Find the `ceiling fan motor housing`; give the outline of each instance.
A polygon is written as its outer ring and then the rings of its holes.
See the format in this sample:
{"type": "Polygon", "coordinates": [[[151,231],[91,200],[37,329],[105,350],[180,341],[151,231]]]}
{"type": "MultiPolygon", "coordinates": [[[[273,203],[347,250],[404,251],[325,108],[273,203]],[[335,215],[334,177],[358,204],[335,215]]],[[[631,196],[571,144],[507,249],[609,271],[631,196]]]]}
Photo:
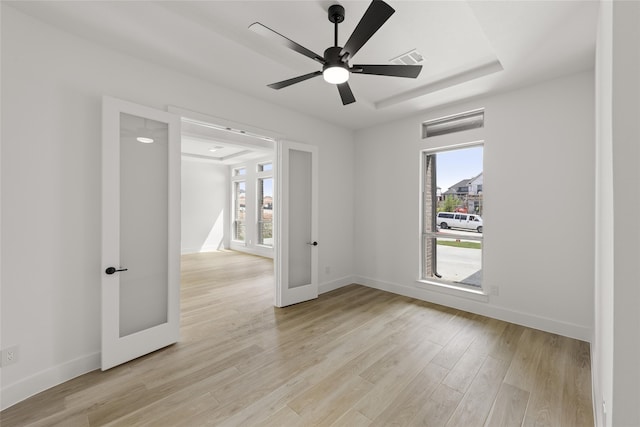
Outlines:
{"type": "Polygon", "coordinates": [[[338,4],[337,4],[330,6],[328,10],[328,18],[330,22],[335,23],[340,23],[344,21],[345,14],[345,10],[344,7],[338,4]]]}
{"type": "Polygon", "coordinates": [[[328,68],[333,67],[337,67],[335,66],[346,68],[348,69],[348,64],[342,60],[341,54],[342,47],[334,46],[335,47],[330,47],[325,50],[324,54],[324,58],[326,62],[323,67],[323,71],[328,68]]]}

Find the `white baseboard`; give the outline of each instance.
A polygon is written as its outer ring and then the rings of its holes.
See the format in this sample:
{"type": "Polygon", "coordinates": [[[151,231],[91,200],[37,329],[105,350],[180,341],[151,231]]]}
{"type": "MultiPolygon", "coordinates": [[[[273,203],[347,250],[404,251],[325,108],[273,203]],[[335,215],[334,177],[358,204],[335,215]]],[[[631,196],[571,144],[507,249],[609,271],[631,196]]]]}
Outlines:
{"type": "Polygon", "coordinates": [[[481,302],[466,298],[431,291],[415,286],[409,286],[392,283],[361,276],[353,276],[353,282],[373,288],[446,306],[524,326],[588,342],[592,341],[592,332],[590,328],[560,320],[548,318],[493,305],[489,302],[481,302]]]}
{"type": "Polygon", "coordinates": [[[11,406],[36,394],[86,373],[100,368],[100,353],[98,352],[72,360],[45,370],[2,388],[0,402],[0,410],[3,410],[11,406]]]}
{"type": "Polygon", "coordinates": [[[207,245],[202,247],[198,250],[195,252],[212,252],[224,250],[224,247],[221,245],[215,246],[211,245],[207,245]]]}
{"type": "Polygon", "coordinates": [[[214,252],[219,251],[225,249],[220,246],[221,247],[209,246],[202,246],[204,247],[185,248],[181,248],[181,255],[197,253],[206,252],[214,252]]]}
{"type": "Polygon", "coordinates": [[[241,252],[264,257],[269,258],[274,258],[274,249],[267,247],[247,247],[235,245],[232,244],[229,249],[234,251],[241,252]]]}
{"type": "Polygon", "coordinates": [[[332,281],[319,284],[318,289],[318,293],[321,294],[349,285],[354,283],[354,276],[346,276],[332,281]]]}
{"type": "MultiPolygon", "coordinates": [[[[240,246],[234,245],[228,249],[234,251],[260,256],[268,258],[274,258],[274,253],[273,248],[265,247],[259,247],[251,248],[240,246]]],[[[208,246],[200,248],[181,248],[181,255],[191,254],[195,253],[212,252],[216,252],[220,251],[227,250],[223,248],[219,248],[208,246]]]]}
{"type": "Polygon", "coordinates": [[[200,248],[181,248],[181,255],[196,253],[200,252],[200,248]]]}

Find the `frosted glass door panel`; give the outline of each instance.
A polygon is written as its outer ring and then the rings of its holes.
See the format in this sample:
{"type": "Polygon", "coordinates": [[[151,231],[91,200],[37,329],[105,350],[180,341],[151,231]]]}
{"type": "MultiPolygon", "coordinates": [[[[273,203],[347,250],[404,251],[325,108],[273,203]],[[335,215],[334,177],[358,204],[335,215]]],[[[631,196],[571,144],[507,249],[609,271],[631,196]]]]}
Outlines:
{"type": "Polygon", "coordinates": [[[168,158],[168,124],[124,113],[120,113],[120,257],[121,265],[129,270],[120,275],[120,309],[119,318],[120,338],[167,322],[168,316],[168,205],[169,201],[168,158]],[[147,139],[140,142],[139,137],[147,139]]]}
{"type": "Polygon", "coordinates": [[[312,156],[310,152],[290,149],[289,156],[289,240],[288,287],[293,288],[310,284],[312,276],[312,234],[312,156]]]}

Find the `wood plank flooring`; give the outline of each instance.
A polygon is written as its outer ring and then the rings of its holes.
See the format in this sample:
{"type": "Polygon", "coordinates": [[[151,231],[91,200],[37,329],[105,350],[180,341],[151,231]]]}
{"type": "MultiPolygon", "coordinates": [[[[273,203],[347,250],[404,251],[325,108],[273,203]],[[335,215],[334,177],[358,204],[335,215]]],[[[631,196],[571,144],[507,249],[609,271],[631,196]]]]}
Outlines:
{"type": "Polygon", "coordinates": [[[593,426],[589,343],[587,343],[353,284],[323,295],[316,300],[281,309],[273,307],[272,260],[233,252],[184,255],[182,281],[182,337],[179,343],[105,372],[93,371],[37,395],[0,413],[1,426],[350,426],[593,426]]]}

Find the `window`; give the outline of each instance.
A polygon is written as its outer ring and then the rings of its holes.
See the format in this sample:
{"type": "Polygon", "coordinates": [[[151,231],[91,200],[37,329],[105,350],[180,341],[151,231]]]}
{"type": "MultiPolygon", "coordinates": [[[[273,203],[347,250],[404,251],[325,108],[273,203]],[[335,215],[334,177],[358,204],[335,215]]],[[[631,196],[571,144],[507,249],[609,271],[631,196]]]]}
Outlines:
{"type": "Polygon", "coordinates": [[[267,178],[258,178],[257,184],[258,198],[258,245],[273,246],[273,180],[272,176],[267,178]]]}
{"type": "Polygon", "coordinates": [[[482,250],[483,234],[482,211],[484,206],[482,193],[477,194],[445,191],[446,198],[437,198],[437,188],[449,188],[464,180],[471,182],[482,182],[483,168],[483,147],[477,145],[459,149],[428,151],[423,153],[423,166],[422,185],[423,191],[421,279],[428,282],[450,285],[469,290],[480,290],[482,286],[482,250]]]}
{"type": "Polygon", "coordinates": [[[482,128],[484,125],[484,109],[480,109],[447,117],[440,118],[423,123],[423,138],[425,138],[478,128],[482,128]]]}
{"type": "Polygon", "coordinates": [[[261,255],[269,256],[273,253],[274,243],[274,220],[273,216],[274,208],[274,185],[273,158],[263,157],[255,160],[249,160],[240,164],[236,164],[229,167],[230,181],[230,231],[226,234],[230,235],[230,249],[244,251],[261,255]]]}
{"type": "Polygon", "coordinates": [[[257,167],[258,172],[261,172],[272,171],[272,163],[270,162],[266,162],[268,163],[259,163],[257,167]]]}
{"type": "Polygon", "coordinates": [[[234,181],[233,184],[233,240],[244,242],[245,240],[246,204],[246,181],[234,181]]]}

